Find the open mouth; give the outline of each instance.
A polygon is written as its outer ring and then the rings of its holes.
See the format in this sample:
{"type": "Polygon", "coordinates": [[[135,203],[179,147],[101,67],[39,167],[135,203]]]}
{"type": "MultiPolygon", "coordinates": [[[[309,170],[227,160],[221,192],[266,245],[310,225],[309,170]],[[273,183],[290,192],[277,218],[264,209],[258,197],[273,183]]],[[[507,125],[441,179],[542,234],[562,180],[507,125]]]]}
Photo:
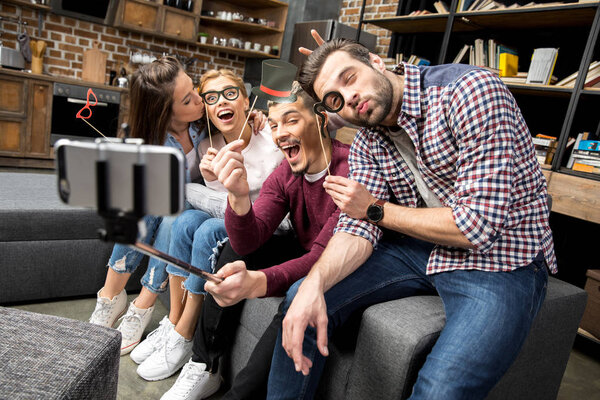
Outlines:
{"type": "Polygon", "coordinates": [[[219,120],[226,123],[232,121],[234,116],[234,112],[231,110],[222,110],[218,112],[217,116],[219,120]]]}
{"type": "Polygon", "coordinates": [[[287,144],[279,147],[285,153],[287,157],[290,161],[292,160],[299,154],[300,150],[300,145],[296,143],[291,143],[293,144],[287,144]]]}

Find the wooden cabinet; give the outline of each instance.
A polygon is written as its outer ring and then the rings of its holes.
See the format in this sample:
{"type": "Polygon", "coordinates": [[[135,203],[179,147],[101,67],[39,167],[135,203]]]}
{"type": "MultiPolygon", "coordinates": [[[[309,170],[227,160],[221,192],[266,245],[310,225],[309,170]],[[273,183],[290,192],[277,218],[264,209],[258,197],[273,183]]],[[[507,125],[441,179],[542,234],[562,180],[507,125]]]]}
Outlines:
{"type": "Polygon", "coordinates": [[[208,34],[208,44],[200,46],[222,51],[224,46],[213,44],[213,37],[218,39],[225,38],[229,44],[225,47],[225,51],[234,53],[249,57],[265,57],[278,58],[280,54],[289,4],[279,0],[204,0],[202,4],[202,15],[200,21],[200,32],[208,34]],[[230,47],[228,39],[239,39],[242,45],[247,41],[251,44],[251,49],[230,47]],[[265,46],[270,46],[271,52],[265,52],[264,50],[265,46]],[[255,44],[260,44],[260,50],[253,49],[255,44]],[[273,51],[274,47],[278,51],[273,51]]]}
{"type": "Polygon", "coordinates": [[[585,76],[591,62],[600,60],[600,2],[559,4],[548,1],[540,3],[536,6],[485,11],[456,12],[459,0],[452,0],[447,14],[432,14],[420,16],[408,16],[413,10],[426,9],[435,13],[434,0],[425,0],[421,2],[401,1],[398,5],[397,17],[364,20],[359,22],[372,24],[393,31],[388,56],[393,57],[396,53],[415,54],[438,64],[451,62],[465,44],[472,44],[476,38],[491,39],[517,49],[519,54],[519,71],[528,71],[534,48],[547,47],[559,48],[554,74],[559,80],[577,71],[578,75],[573,88],[545,85],[507,84],[517,101],[532,135],[543,134],[558,137],[558,146],[552,164],[546,172],[549,184],[549,191],[553,198],[553,211],[594,222],[600,223],[600,175],[575,171],[566,167],[571,153],[573,140],[581,132],[590,131],[589,139],[600,140],[600,89],[584,89],[585,76]]]}
{"type": "Polygon", "coordinates": [[[125,0],[121,4],[122,9],[121,22],[124,25],[150,31],[155,31],[158,27],[158,16],[160,8],[157,4],[145,1],[125,0]]]}
{"type": "Polygon", "coordinates": [[[47,82],[31,80],[29,83],[29,109],[25,147],[25,155],[31,157],[50,158],[50,133],[51,119],[52,97],[52,84],[47,82]]]}
{"type": "Polygon", "coordinates": [[[120,0],[118,11],[115,20],[115,27],[196,45],[199,47],[235,54],[251,58],[279,58],[281,49],[288,9],[288,4],[280,0],[194,0],[192,12],[165,5],[160,1],[138,0],[120,0]],[[206,43],[201,43],[198,39],[199,32],[209,36],[206,43]],[[217,12],[223,12],[231,16],[235,14],[236,18],[227,19],[217,12]],[[247,41],[252,46],[248,49],[242,45],[247,41]],[[229,39],[238,39],[233,41],[241,46],[233,46],[229,39]],[[254,45],[259,44],[261,49],[255,50],[254,45]],[[271,49],[267,52],[264,51],[266,45],[271,49]],[[222,45],[219,39],[223,39],[226,44],[222,45]],[[215,38],[217,43],[212,42],[215,38]]]}
{"type": "Polygon", "coordinates": [[[172,7],[164,7],[164,15],[162,29],[163,33],[187,40],[195,40],[196,36],[197,17],[187,12],[176,9],[172,7]]]}
{"type": "Polygon", "coordinates": [[[191,11],[186,11],[173,7],[165,5],[160,2],[144,0],[121,0],[116,17],[115,22],[116,27],[140,32],[162,37],[196,43],[197,31],[202,0],[194,0],[194,9],[191,11]]]}
{"type": "Polygon", "coordinates": [[[13,77],[7,77],[0,75],[0,155],[15,156],[21,156],[24,151],[24,143],[26,123],[26,97],[25,97],[27,82],[13,77]]]}
{"type": "Polygon", "coordinates": [[[50,133],[52,98],[52,83],[30,79],[25,79],[0,73],[0,165],[10,166],[14,165],[23,166],[52,166],[52,152],[50,146],[50,133]],[[25,159],[38,160],[29,162],[25,159]]]}

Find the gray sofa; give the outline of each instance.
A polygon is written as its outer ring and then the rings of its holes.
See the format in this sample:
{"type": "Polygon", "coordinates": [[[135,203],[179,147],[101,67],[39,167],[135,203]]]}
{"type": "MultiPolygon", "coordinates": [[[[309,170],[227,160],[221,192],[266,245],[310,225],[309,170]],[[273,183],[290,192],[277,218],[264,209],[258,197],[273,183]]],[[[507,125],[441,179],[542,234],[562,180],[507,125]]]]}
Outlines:
{"type": "MultiPolygon", "coordinates": [[[[0,264],[4,275],[0,281],[0,304],[75,296],[93,296],[103,284],[111,245],[98,241],[96,231],[103,223],[93,211],[66,207],[58,199],[54,174],[0,173],[0,186],[3,190],[0,200],[0,264]]],[[[330,346],[330,355],[318,393],[321,399],[400,399],[408,397],[419,370],[444,324],[444,312],[439,298],[427,296],[409,298],[373,306],[351,321],[336,336],[330,346]]],[[[547,298],[518,359],[490,395],[488,399],[555,399],[585,305],[586,295],[583,290],[555,279],[550,279],[547,298]]],[[[277,309],[280,299],[271,298],[247,301],[233,347],[225,363],[226,375],[230,380],[244,366],[255,344],[277,309]]],[[[139,289],[139,279],[130,279],[127,290],[139,289]]],[[[138,275],[144,272],[140,267],[138,275]]]]}

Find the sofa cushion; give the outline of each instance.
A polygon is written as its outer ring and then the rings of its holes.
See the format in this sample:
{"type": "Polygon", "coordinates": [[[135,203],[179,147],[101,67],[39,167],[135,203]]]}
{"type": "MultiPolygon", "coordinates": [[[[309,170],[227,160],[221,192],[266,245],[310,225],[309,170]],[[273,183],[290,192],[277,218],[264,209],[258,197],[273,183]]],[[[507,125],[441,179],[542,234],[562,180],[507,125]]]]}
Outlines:
{"type": "Polygon", "coordinates": [[[55,174],[4,172],[0,175],[0,183],[3,193],[0,199],[0,241],[56,240],[79,239],[94,239],[98,237],[97,229],[103,227],[103,221],[94,210],[68,206],[61,202],[58,193],[55,174]]]}

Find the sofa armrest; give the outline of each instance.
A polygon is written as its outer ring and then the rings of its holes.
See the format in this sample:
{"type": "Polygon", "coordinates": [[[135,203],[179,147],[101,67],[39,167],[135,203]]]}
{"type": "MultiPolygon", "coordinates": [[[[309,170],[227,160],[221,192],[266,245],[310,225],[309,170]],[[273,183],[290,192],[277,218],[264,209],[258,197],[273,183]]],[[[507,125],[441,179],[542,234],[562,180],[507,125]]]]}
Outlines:
{"type": "Polygon", "coordinates": [[[346,399],[385,398],[403,399],[409,396],[418,372],[438,337],[445,323],[445,315],[441,299],[436,296],[416,296],[392,301],[371,306],[364,312],[356,346],[354,362],[351,368],[346,394],[346,399]]]}

